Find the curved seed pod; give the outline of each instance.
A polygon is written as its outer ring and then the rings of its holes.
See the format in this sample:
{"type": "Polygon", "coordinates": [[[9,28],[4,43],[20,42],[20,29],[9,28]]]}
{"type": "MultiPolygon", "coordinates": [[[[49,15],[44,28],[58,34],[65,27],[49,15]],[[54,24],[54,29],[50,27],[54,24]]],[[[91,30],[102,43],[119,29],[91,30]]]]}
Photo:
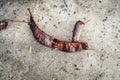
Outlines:
{"type": "Polygon", "coordinates": [[[29,8],[28,9],[28,10],[30,14],[30,20],[28,24],[30,25],[30,28],[36,40],[43,45],[47,46],[48,47],[52,47],[52,43],[54,38],[53,37],[48,35],[38,27],[33,19],[32,15],[29,8]]]}
{"type": "Polygon", "coordinates": [[[28,7],[28,10],[30,14],[30,20],[28,24],[30,25],[30,28],[36,40],[41,44],[48,47],[58,50],[66,52],[75,52],[83,50],[87,50],[88,48],[88,44],[85,42],[72,42],[62,41],[55,38],[51,36],[50,36],[40,29],[36,24],[31,13],[30,9],[28,7]]]}
{"type": "Polygon", "coordinates": [[[73,30],[72,41],[75,42],[79,41],[80,35],[82,31],[83,26],[84,28],[84,23],[81,21],[80,21],[76,22],[76,23],[73,30]]]}
{"type": "Polygon", "coordinates": [[[8,22],[6,21],[0,21],[0,31],[6,29],[8,26],[8,22]]]}
{"type": "Polygon", "coordinates": [[[52,49],[53,47],[54,49],[66,52],[77,52],[83,50],[87,50],[88,49],[88,45],[87,42],[72,42],[62,41],[55,39],[54,40],[52,45],[52,49]]]}

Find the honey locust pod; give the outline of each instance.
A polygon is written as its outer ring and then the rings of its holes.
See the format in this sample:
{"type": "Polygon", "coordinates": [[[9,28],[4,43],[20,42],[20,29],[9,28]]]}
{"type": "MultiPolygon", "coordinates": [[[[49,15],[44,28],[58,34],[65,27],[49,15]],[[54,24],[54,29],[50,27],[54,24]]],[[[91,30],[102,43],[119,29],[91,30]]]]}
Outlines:
{"type": "Polygon", "coordinates": [[[83,50],[87,50],[88,49],[88,45],[87,42],[80,42],[70,41],[72,42],[67,41],[63,41],[55,38],[47,34],[38,27],[35,22],[33,18],[32,14],[30,10],[30,8],[28,8],[28,10],[30,14],[30,19],[29,23],[28,23],[32,32],[35,39],[41,44],[47,47],[49,47],[53,49],[58,50],[65,52],[77,52],[83,50]]]}
{"type": "Polygon", "coordinates": [[[0,31],[6,29],[8,26],[8,22],[6,21],[0,21],[0,31]]]}

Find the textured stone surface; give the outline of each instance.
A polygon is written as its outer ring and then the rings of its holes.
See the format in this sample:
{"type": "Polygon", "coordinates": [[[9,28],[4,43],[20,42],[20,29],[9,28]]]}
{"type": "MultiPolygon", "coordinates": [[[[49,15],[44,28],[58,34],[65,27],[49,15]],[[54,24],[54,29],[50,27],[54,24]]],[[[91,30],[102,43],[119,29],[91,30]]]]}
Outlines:
{"type": "Polygon", "coordinates": [[[10,22],[9,28],[0,32],[0,80],[119,80],[120,78],[120,0],[0,0],[0,20],[9,19],[18,20],[22,20],[29,21],[29,14],[26,8],[31,8],[34,18],[39,27],[47,33],[57,38],[62,40],[71,41],[72,31],[74,25],[76,21],[81,20],[85,22],[89,20],[89,21],[85,26],[80,38],[80,41],[87,41],[92,49],[93,48],[95,49],[93,50],[81,51],[81,52],[70,54],[50,49],[43,46],[38,43],[34,38],[31,31],[30,32],[29,26],[25,23],[10,22]]]}

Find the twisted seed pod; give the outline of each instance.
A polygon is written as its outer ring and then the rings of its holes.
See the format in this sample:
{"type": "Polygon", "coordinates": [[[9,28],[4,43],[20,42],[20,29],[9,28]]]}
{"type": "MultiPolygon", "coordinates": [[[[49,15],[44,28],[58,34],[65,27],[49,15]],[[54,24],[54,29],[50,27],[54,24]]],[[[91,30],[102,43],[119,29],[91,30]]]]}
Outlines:
{"type": "Polygon", "coordinates": [[[88,45],[87,42],[72,42],[62,41],[55,38],[47,34],[38,27],[35,22],[31,13],[30,9],[28,7],[28,10],[30,14],[30,19],[29,23],[28,23],[33,34],[33,35],[38,42],[43,45],[51,48],[54,49],[66,52],[77,52],[83,50],[87,50],[88,49],[88,45]]]}

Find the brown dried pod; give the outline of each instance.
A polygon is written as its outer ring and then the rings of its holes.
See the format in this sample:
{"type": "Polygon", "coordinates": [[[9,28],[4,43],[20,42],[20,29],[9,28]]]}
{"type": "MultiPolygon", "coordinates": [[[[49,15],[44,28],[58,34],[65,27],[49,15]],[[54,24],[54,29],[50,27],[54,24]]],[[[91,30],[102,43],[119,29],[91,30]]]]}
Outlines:
{"type": "Polygon", "coordinates": [[[6,21],[0,21],[0,31],[6,29],[8,26],[8,22],[6,21]]]}
{"type": "Polygon", "coordinates": [[[52,44],[52,48],[54,48],[54,49],[66,52],[77,52],[83,50],[87,50],[88,49],[88,45],[87,42],[72,42],[62,41],[55,39],[54,40],[52,44]]]}
{"type": "Polygon", "coordinates": [[[28,7],[28,10],[30,14],[30,20],[28,24],[30,25],[30,28],[35,38],[39,43],[43,45],[51,48],[54,49],[66,52],[77,52],[83,50],[87,50],[88,49],[88,45],[87,42],[72,42],[62,41],[55,38],[51,36],[50,36],[40,29],[36,24],[31,13],[30,9],[28,7]]]}
{"type": "Polygon", "coordinates": [[[0,31],[3,30],[7,29],[8,27],[9,22],[18,22],[29,23],[27,22],[23,20],[24,21],[14,20],[6,19],[1,21],[0,22],[0,31]]]}
{"type": "Polygon", "coordinates": [[[72,41],[74,42],[79,41],[80,35],[82,31],[82,29],[84,26],[84,22],[80,21],[77,21],[75,25],[73,30],[72,41]]]}

